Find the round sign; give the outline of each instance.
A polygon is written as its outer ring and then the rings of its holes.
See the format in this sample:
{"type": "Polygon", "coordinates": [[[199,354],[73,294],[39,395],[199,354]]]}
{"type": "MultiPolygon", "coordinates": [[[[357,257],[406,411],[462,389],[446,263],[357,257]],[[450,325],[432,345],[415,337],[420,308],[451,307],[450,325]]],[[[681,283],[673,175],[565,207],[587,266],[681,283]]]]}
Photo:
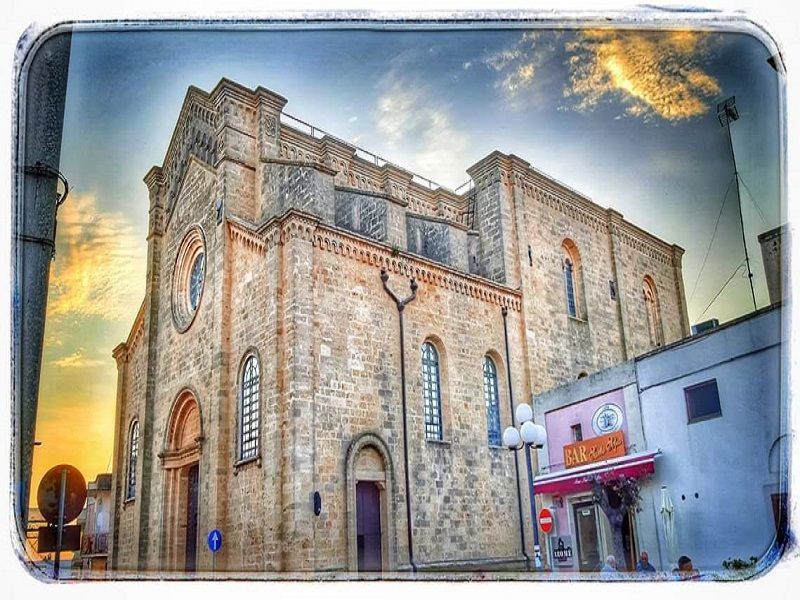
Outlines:
{"type": "Polygon", "coordinates": [[[599,436],[617,431],[622,428],[623,418],[623,414],[622,410],[618,405],[611,403],[606,403],[599,407],[595,412],[592,418],[592,427],[596,435],[599,436]]]}
{"type": "Polygon", "coordinates": [[[66,478],[64,508],[64,524],[68,523],[78,517],[86,501],[87,491],[85,479],[75,466],[63,464],[52,468],[45,474],[40,483],[37,492],[37,505],[43,517],[48,523],[56,524],[58,520],[62,472],[66,471],[66,478]]]}
{"type": "Polygon", "coordinates": [[[553,530],[554,522],[554,518],[552,512],[547,508],[542,508],[539,513],[538,520],[540,529],[546,534],[548,534],[553,530]]]}
{"type": "Polygon", "coordinates": [[[212,553],[216,553],[221,549],[222,543],[222,532],[218,529],[214,529],[209,532],[207,540],[208,545],[209,549],[212,553]]]}

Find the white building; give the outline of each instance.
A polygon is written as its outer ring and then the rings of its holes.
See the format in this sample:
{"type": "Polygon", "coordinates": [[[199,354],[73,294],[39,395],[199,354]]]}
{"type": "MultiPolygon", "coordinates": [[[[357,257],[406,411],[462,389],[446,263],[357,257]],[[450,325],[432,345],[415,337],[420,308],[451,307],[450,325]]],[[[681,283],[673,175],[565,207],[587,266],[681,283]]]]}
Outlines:
{"type": "Polygon", "coordinates": [[[606,555],[613,553],[612,530],[605,514],[593,500],[588,478],[599,474],[610,479],[623,474],[641,479],[641,511],[627,515],[622,528],[625,559],[617,558],[621,569],[633,569],[640,551],[647,551],[654,566],[662,571],[674,569],[678,556],[688,555],[700,571],[722,571],[724,560],[761,558],[785,535],[787,519],[788,393],[782,342],[782,309],[774,305],[700,335],[688,338],[623,364],[554,389],[534,398],[535,418],[548,429],[548,445],[540,451],[541,474],[535,480],[543,506],[552,506],[557,521],[550,546],[558,549],[558,536],[572,552],[572,559],[550,560],[555,570],[593,570],[606,555]],[[661,511],[664,486],[674,506],[674,547],[669,548],[661,511]],[[603,454],[611,437],[623,438],[625,446],[610,454],[603,454]],[[587,453],[592,446],[603,449],[587,453]]]}

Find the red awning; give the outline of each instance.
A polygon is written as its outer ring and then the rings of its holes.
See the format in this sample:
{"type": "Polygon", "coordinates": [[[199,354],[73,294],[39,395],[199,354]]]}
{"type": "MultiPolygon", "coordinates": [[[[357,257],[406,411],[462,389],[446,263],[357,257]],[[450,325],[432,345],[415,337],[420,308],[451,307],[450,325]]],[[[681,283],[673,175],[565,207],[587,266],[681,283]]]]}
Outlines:
{"type": "Polygon", "coordinates": [[[551,494],[565,495],[590,490],[592,486],[591,480],[594,476],[601,475],[610,479],[622,476],[637,478],[655,472],[655,457],[660,454],[660,449],[616,458],[546,474],[535,477],[535,494],[551,494]]]}

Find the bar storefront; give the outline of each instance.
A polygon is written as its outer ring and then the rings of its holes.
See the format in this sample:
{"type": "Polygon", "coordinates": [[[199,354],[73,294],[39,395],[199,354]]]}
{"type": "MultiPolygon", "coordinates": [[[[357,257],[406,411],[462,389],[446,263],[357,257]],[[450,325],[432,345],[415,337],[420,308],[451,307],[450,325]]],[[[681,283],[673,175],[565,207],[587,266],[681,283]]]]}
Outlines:
{"type": "Polygon", "coordinates": [[[550,508],[555,520],[554,527],[548,538],[548,563],[554,571],[599,571],[608,555],[615,555],[619,571],[633,571],[642,545],[639,538],[636,510],[625,507],[623,494],[613,491],[625,480],[639,480],[655,472],[655,460],[660,452],[636,448],[641,426],[634,426],[631,434],[623,389],[618,389],[581,401],[544,410],[543,417],[548,436],[547,445],[540,453],[540,474],[535,479],[535,491],[542,505],[550,508]]]}

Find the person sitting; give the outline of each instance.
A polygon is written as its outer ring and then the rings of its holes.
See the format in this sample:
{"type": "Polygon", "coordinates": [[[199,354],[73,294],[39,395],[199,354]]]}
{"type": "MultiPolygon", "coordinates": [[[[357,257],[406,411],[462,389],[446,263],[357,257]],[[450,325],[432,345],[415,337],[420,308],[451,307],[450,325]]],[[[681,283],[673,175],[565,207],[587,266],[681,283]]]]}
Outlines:
{"type": "Polygon", "coordinates": [[[602,568],[601,569],[601,577],[604,579],[615,579],[618,573],[616,559],[614,555],[608,555],[602,568]]]}
{"type": "Polygon", "coordinates": [[[635,570],[641,573],[655,573],[655,569],[653,565],[649,561],[649,556],[646,551],[642,551],[640,555],[640,560],[637,562],[635,570]]]}
{"type": "Polygon", "coordinates": [[[691,558],[683,554],[678,560],[678,575],[681,580],[699,579],[699,573],[693,566],[691,558]]]}

